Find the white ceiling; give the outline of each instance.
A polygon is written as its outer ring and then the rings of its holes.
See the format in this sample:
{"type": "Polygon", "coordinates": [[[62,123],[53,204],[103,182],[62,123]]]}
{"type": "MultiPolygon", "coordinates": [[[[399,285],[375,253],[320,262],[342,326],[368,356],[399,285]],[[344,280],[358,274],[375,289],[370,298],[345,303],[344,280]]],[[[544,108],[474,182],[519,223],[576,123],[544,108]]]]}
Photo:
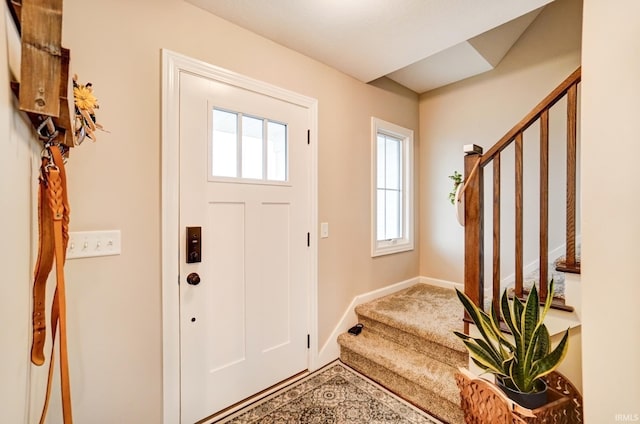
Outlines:
{"type": "Polygon", "coordinates": [[[364,82],[368,82],[386,76],[419,93],[493,69],[537,15],[542,7],[554,0],[300,0],[185,0],[220,17],[337,69],[364,82]]]}

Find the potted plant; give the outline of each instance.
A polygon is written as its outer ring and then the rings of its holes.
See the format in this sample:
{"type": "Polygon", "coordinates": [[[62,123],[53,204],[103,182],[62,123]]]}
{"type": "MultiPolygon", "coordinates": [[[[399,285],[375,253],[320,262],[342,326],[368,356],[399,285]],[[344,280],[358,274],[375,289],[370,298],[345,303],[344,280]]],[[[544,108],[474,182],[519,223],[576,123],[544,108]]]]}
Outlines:
{"type": "Polygon", "coordinates": [[[457,171],[454,170],[454,173],[447,177],[453,181],[453,187],[448,196],[449,200],[452,205],[455,205],[456,199],[456,194],[460,185],[463,183],[462,175],[457,171]]]}
{"type": "Polygon", "coordinates": [[[512,340],[500,330],[500,321],[498,313],[492,305],[489,314],[481,310],[463,293],[456,289],[457,294],[470,318],[475,324],[481,337],[476,338],[459,332],[453,332],[463,341],[471,356],[472,361],[484,371],[495,375],[497,385],[513,400],[528,409],[534,409],[546,403],[546,384],[543,377],[556,369],[567,354],[569,329],[564,335],[556,347],[551,349],[550,335],[544,323],[544,319],[550,307],[554,292],[553,280],[551,280],[545,305],[540,306],[537,288],[533,286],[525,304],[515,296],[510,299],[506,291],[502,294],[500,307],[503,320],[514,338],[512,340]]]}
{"type": "Polygon", "coordinates": [[[456,217],[460,225],[464,227],[464,203],[461,198],[461,192],[464,186],[463,176],[458,172],[454,170],[453,174],[447,177],[453,181],[453,187],[448,196],[451,204],[455,207],[456,213],[456,217]]]}

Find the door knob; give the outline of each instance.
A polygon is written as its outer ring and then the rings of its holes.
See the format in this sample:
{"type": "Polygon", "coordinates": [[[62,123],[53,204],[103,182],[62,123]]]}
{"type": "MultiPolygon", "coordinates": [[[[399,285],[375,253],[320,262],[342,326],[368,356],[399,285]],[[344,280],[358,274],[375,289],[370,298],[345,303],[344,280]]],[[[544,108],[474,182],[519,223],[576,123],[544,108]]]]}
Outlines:
{"type": "Polygon", "coordinates": [[[186,279],[187,283],[194,286],[199,284],[201,280],[198,274],[196,273],[190,273],[187,277],[186,279]]]}

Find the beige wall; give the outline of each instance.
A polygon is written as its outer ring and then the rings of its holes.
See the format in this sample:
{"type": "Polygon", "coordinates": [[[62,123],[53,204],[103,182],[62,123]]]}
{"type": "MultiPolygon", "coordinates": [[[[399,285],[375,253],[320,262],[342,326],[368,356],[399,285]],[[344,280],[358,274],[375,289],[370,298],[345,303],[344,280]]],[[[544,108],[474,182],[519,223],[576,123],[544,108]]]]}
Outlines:
{"type": "MultiPolygon", "coordinates": [[[[558,0],[546,7],[516,43],[495,70],[424,94],[420,98],[420,178],[421,182],[420,273],[424,276],[463,283],[464,230],[457,222],[454,211],[447,198],[453,182],[447,177],[455,170],[463,171],[463,145],[474,143],[488,149],[535,106],[545,96],[580,65],[581,0],[558,0]]],[[[551,142],[551,164],[550,179],[552,188],[564,184],[564,174],[559,170],[554,172],[553,166],[564,160],[564,129],[560,120],[563,110],[551,112],[551,134],[558,132],[561,137],[551,142]]],[[[502,209],[502,278],[513,273],[513,255],[507,254],[513,250],[513,212],[502,209]]],[[[557,191],[550,194],[551,250],[563,244],[563,217],[559,217],[564,203],[564,193],[557,191]]],[[[507,150],[502,155],[502,187],[503,205],[513,204],[513,151],[507,150]]],[[[538,167],[525,161],[525,210],[537,210],[537,191],[531,185],[538,182],[538,167]]],[[[525,227],[525,266],[537,257],[537,223],[525,227]]],[[[537,127],[525,132],[525,158],[537,156],[537,127]]],[[[490,249],[491,226],[486,224],[485,235],[489,241],[485,253],[490,249]]],[[[485,178],[492,178],[492,167],[486,167],[485,178]]],[[[537,214],[525,213],[525,220],[530,217],[537,221],[537,214]]],[[[487,205],[485,215],[491,217],[491,210],[487,205]]],[[[487,182],[486,196],[492,195],[487,182]]],[[[490,273],[490,263],[484,267],[490,273]]]]}
{"type": "MultiPolygon", "coordinates": [[[[72,71],[93,82],[102,107],[98,119],[111,131],[73,151],[69,167],[72,202],[72,230],[120,228],[123,236],[123,255],[70,262],[68,267],[74,410],[77,422],[161,422],[160,199],[160,48],[168,48],[319,99],[320,220],[331,223],[331,238],[319,241],[320,343],[324,341],[354,295],[420,274],[452,281],[462,281],[462,229],[457,226],[446,199],[450,184],[447,175],[462,167],[461,145],[473,142],[489,146],[580,63],[579,20],[575,19],[580,3],[574,0],[556,0],[538,19],[495,71],[429,93],[420,98],[420,167],[421,253],[419,271],[416,252],[372,260],[369,256],[369,117],[373,115],[417,130],[417,100],[411,95],[399,95],[362,84],[329,68],[226,23],[177,0],[124,2],[65,0],[64,45],[72,50],[72,71]],[[560,23],[548,16],[552,8],[568,18],[560,23]]],[[[639,149],[634,124],[640,108],[640,98],[637,19],[640,9],[635,0],[622,0],[613,8],[603,1],[585,0],[582,164],[583,168],[583,380],[588,423],[615,422],[615,414],[637,414],[640,395],[638,359],[640,355],[637,268],[640,203],[627,190],[639,149]]],[[[6,272],[0,283],[0,321],[17,323],[0,330],[1,422],[23,422],[26,412],[28,331],[31,267],[29,251],[31,196],[25,193],[35,184],[31,171],[35,149],[18,114],[14,114],[6,84],[0,90],[0,131],[7,145],[0,156],[1,195],[13,206],[1,216],[13,223],[5,231],[0,265],[6,272]]],[[[5,47],[4,29],[0,26],[0,46],[5,47]]],[[[0,78],[7,81],[5,65],[0,78]]]]}
{"type": "MultiPolygon", "coordinates": [[[[29,129],[22,116],[14,110],[13,95],[9,87],[9,71],[6,62],[0,68],[0,137],[1,148],[0,161],[0,200],[1,207],[0,218],[3,222],[0,256],[0,268],[2,272],[0,279],[0,375],[0,423],[26,423],[26,400],[28,395],[30,315],[30,281],[32,277],[31,260],[31,244],[32,184],[36,182],[32,177],[33,156],[39,153],[38,145],[31,139],[29,129]]],[[[6,6],[2,5],[0,23],[0,57],[7,58],[7,45],[4,14],[6,6]]]]}
{"type": "Polygon", "coordinates": [[[637,124],[640,113],[640,27],[637,23],[640,16],[640,3],[635,0],[606,1],[584,0],[584,30],[582,127],[583,139],[582,159],[583,173],[583,269],[582,274],[583,342],[583,376],[586,423],[638,422],[640,417],[640,310],[638,303],[640,296],[640,271],[638,267],[640,231],[640,201],[635,183],[640,153],[637,124]]]}
{"type": "MultiPolygon", "coordinates": [[[[319,341],[322,346],[354,296],[418,275],[418,251],[374,259],[370,258],[370,117],[375,116],[415,130],[417,137],[418,123],[417,95],[403,90],[400,94],[361,83],[317,62],[232,25],[180,0],[110,1],[65,0],[64,4],[63,45],[71,49],[71,71],[78,74],[81,82],[91,81],[101,105],[97,118],[110,133],[99,133],[95,144],[88,141],[72,152],[68,168],[72,213],[71,230],[121,229],[122,233],[122,255],[70,261],[67,265],[71,370],[75,421],[95,423],[134,422],[161,423],[161,325],[160,184],[161,48],[165,48],[319,99],[319,221],[330,223],[330,237],[319,241],[319,341]]],[[[18,248],[14,257],[21,265],[13,279],[2,279],[2,288],[12,284],[0,310],[5,321],[5,300],[10,294],[20,310],[17,328],[1,342],[10,348],[12,364],[20,365],[18,386],[3,377],[0,387],[2,399],[16,400],[12,418],[24,413],[24,352],[28,337],[28,285],[31,272],[25,236],[29,236],[27,223],[12,228],[11,239],[18,248]]],[[[24,176],[32,157],[26,155],[15,195],[20,208],[11,211],[12,219],[30,210],[25,193],[32,182],[24,176]]],[[[4,124],[12,115],[5,83],[1,118],[4,124]]],[[[52,422],[58,417],[58,400],[53,400],[52,422]]],[[[2,422],[22,422],[11,418],[2,422]]]]}

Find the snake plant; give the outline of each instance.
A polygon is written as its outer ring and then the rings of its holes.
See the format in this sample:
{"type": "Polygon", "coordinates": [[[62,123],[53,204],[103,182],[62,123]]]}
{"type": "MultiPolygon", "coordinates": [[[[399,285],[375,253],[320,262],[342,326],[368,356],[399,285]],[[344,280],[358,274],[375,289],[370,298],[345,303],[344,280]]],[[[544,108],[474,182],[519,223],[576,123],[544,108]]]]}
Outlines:
{"type": "Polygon", "coordinates": [[[464,343],[469,352],[474,363],[486,372],[496,375],[506,386],[524,393],[538,392],[541,378],[556,369],[567,353],[569,329],[555,348],[551,349],[550,335],[543,321],[551,305],[554,291],[553,279],[551,280],[545,305],[540,306],[538,293],[534,284],[525,304],[515,296],[510,300],[506,290],[502,295],[500,306],[502,317],[513,337],[509,338],[501,331],[498,313],[492,305],[489,314],[481,310],[463,293],[456,289],[457,295],[471,319],[475,324],[481,337],[475,338],[459,332],[454,332],[464,343]]]}

